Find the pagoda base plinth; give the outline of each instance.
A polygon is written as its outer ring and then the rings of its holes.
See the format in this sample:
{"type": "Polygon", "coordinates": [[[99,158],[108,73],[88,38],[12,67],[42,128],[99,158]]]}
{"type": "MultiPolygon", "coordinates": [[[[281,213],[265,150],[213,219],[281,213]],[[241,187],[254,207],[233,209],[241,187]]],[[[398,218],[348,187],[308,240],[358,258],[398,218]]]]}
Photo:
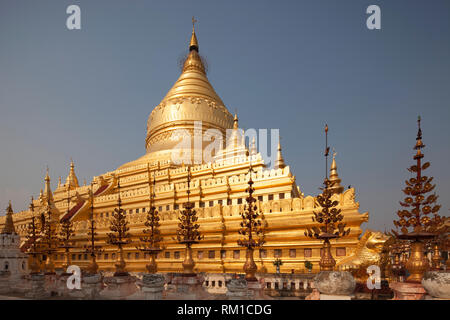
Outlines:
{"type": "Polygon", "coordinates": [[[119,300],[124,300],[134,294],[137,290],[136,282],[136,278],[132,276],[128,275],[120,276],[106,277],[104,280],[105,287],[106,286],[102,292],[100,292],[100,297],[104,299],[119,300]]]}
{"type": "Polygon", "coordinates": [[[142,280],[137,282],[139,287],[140,287],[140,291],[136,292],[130,299],[137,300],[159,300],[163,299],[165,280],[164,275],[158,274],[148,273],[150,274],[144,274],[142,280]]]}
{"type": "Polygon", "coordinates": [[[226,296],[227,296],[229,300],[244,300],[249,299],[249,293],[248,284],[246,280],[244,279],[231,279],[226,283],[227,291],[226,296]]]}
{"type": "Polygon", "coordinates": [[[184,300],[202,300],[207,299],[208,295],[206,291],[202,286],[203,282],[203,278],[196,274],[182,274],[175,274],[171,280],[171,290],[167,294],[167,299],[184,300]]]}
{"type": "Polygon", "coordinates": [[[352,296],[356,286],[356,282],[350,272],[342,271],[322,271],[318,273],[314,279],[314,287],[319,291],[321,296],[343,296],[348,297],[352,296]]]}
{"type": "Polygon", "coordinates": [[[101,274],[89,274],[84,276],[83,276],[80,289],[74,289],[69,292],[68,296],[75,299],[86,300],[96,300],[100,298],[100,292],[102,291],[103,287],[102,277],[101,274]]]}
{"type": "Polygon", "coordinates": [[[394,292],[394,298],[391,300],[423,300],[427,292],[424,288],[420,283],[410,282],[392,282],[389,286],[394,292]]]}
{"type": "Polygon", "coordinates": [[[69,292],[72,291],[68,288],[67,283],[68,278],[73,274],[63,273],[57,277],[57,288],[56,286],[57,294],[58,296],[65,297],[69,296],[69,292]]]}
{"type": "Polygon", "coordinates": [[[264,293],[264,287],[263,280],[261,279],[259,280],[247,281],[248,293],[249,299],[254,300],[264,300],[269,299],[264,293]]]}
{"type": "Polygon", "coordinates": [[[26,298],[29,298],[39,300],[45,299],[50,297],[51,296],[50,292],[45,289],[45,284],[46,282],[45,275],[41,274],[32,274],[30,277],[31,284],[31,288],[25,295],[26,298]]]}

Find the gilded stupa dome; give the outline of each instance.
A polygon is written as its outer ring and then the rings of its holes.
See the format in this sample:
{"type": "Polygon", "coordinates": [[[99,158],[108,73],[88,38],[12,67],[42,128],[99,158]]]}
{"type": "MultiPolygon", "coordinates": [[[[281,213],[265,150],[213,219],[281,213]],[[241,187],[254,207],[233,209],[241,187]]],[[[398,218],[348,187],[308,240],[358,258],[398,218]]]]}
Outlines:
{"type": "MultiPolygon", "coordinates": [[[[189,158],[195,162],[198,157],[193,154],[198,154],[199,149],[194,140],[194,131],[203,137],[207,136],[214,137],[208,130],[213,129],[220,131],[225,142],[227,129],[233,129],[233,116],[227,109],[221,99],[217,94],[207,78],[205,66],[199,54],[199,48],[197,38],[193,27],[189,48],[189,52],[184,62],[181,74],[178,79],[159,104],[153,109],[148,118],[146,140],[146,154],[136,160],[124,164],[118,169],[146,163],[163,163],[171,165],[180,165],[180,158],[183,163],[188,164],[184,159],[189,158]],[[190,138],[191,145],[180,147],[180,142],[186,141],[186,137],[190,138]],[[201,132],[195,127],[201,122],[201,132]]],[[[201,147],[202,151],[210,142],[202,140],[201,147]]]]}
{"type": "Polygon", "coordinates": [[[181,75],[160,103],[151,113],[148,119],[147,126],[146,146],[147,154],[152,153],[161,155],[170,153],[173,148],[181,139],[180,132],[188,132],[193,136],[195,121],[201,121],[203,134],[207,129],[217,129],[225,135],[227,129],[233,128],[233,116],[227,109],[221,99],[217,94],[207,78],[205,67],[199,54],[199,48],[195,31],[193,28],[189,49],[189,53],[184,63],[181,75]]]}

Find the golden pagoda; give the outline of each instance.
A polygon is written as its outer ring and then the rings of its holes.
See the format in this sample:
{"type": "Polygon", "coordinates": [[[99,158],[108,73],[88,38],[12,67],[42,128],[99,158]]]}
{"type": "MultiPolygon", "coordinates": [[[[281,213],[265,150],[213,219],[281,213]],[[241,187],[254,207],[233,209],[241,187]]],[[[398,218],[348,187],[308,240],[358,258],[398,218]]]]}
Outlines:
{"type": "MultiPolygon", "coordinates": [[[[157,254],[158,272],[182,272],[185,247],[176,240],[178,221],[184,203],[188,201],[188,167],[191,175],[189,201],[194,204],[203,240],[192,245],[192,254],[195,261],[195,272],[216,272],[241,273],[246,257],[245,248],[238,246],[239,232],[241,218],[240,213],[244,211],[250,163],[254,171],[252,175],[255,201],[262,223],[265,243],[258,251],[254,259],[259,272],[263,265],[268,272],[275,272],[274,260],[282,258],[283,264],[280,272],[304,272],[304,261],[313,262],[313,272],[319,271],[319,263],[322,244],[320,240],[307,238],[304,234],[306,229],[316,225],[312,218],[319,205],[314,196],[305,196],[299,188],[288,164],[282,156],[280,142],[275,168],[269,168],[256,148],[254,139],[248,149],[240,134],[237,114],[233,117],[208,80],[205,66],[199,52],[199,43],[193,26],[188,54],[178,79],[162,100],[150,113],[147,124],[146,152],[142,157],[124,164],[115,170],[93,177],[90,186],[79,186],[72,160],[65,185],[61,184],[52,193],[48,180],[39,199],[33,201],[34,213],[37,217],[46,211],[47,199],[51,197],[52,211],[59,212],[59,221],[67,219],[73,223],[75,235],[71,240],[75,244],[70,250],[72,263],[84,268],[90,264],[90,258],[83,248],[89,238],[91,209],[95,220],[97,244],[104,249],[95,259],[100,270],[114,271],[117,252],[117,247],[107,243],[110,221],[118,202],[120,192],[121,205],[129,225],[132,242],[123,246],[123,255],[129,272],[145,271],[149,258],[135,247],[139,239],[145,236],[146,223],[150,193],[154,192],[153,204],[159,213],[162,251],[157,254]],[[209,135],[209,129],[216,129],[225,136],[228,129],[232,132],[224,149],[220,150],[211,161],[198,160],[197,153],[208,146],[204,138],[198,147],[192,137],[199,129],[204,137],[209,135]],[[174,148],[186,137],[191,140],[194,147],[174,148]],[[154,181],[154,187],[149,191],[148,181],[154,181]],[[181,157],[186,160],[181,163],[174,162],[181,157]],[[200,120],[202,125],[200,130],[196,125],[200,120]],[[91,208],[91,202],[95,200],[95,207],[91,208]],[[193,164],[186,166],[190,159],[193,164]],[[117,186],[120,178],[120,191],[117,186]]],[[[332,198],[337,200],[347,226],[352,231],[346,238],[331,240],[332,254],[337,262],[354,254],[361,234],[361,224],[368,221],[368,212],[360,213],[354,188],[342,190],[334,156],[330,176],[336,183],[332,198]]],[[[26,241],[27,226],[34,214],[29,210],[13,214],[16,230],[22,238],[24,251],[28,245],[26,241]]],[[[61,268],[66,260],[64,249],[60,249],[54,255],[55,268],[61,268]]],[[[0,229],[5,223],[5,217],[0,217],[0,229]]]]}

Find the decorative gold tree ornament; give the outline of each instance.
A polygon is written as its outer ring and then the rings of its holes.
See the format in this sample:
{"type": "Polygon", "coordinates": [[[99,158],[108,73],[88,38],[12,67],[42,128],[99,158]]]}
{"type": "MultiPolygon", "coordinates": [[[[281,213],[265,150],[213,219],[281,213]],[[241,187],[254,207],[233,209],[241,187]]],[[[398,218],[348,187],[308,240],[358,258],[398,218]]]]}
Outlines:
{"type": "Polygon", "coordinates": [[[58,245],[59,239],[57,235],[56,227],[56,223],[52,220],[51,206],[50,199],[47,199],[46,216],[45,222],[44,229],[41,242],[43,243],[44,247],[44,252],[46,253],[45,270],[46,274],[51,274],[55,273],[55,268],[53,260],[53,255],[58,249],[58,245]]]}
{"type": "Polygon", "coordinates": [[[153,183],[151,183],[151,173],[148,168],[149,186],[149,210],[147,213],[147,218],[145,224],[149,229],[142,230],[146,236],[139,238],[143,244],[136,248],[139,250],[149,254],[150,256],[150,262],[146,266],[147,271],[150,273],[157,273],[157,267],[156,258],[157,254],[163,250],[160,245],[161,240],[162,242],[162,237],[159,229],[160,225],[159,220],[160,222],[159,214],[154,204],[155,192],[155,186],[156,184],[155,175],[153,175],[153,183]]]}
{"type": "Polygon", "coordinates": [[[68,184],[67,193],[67,215],[66,213],[67,218],[63,218],[60,222],[60,227],[61,227],[59,235],[60,235],[59,242],[60,243],[59,248],[63,248],[65,252],[65,260],[62,266],[65,271],[71,264],[71,260],[70,249],[74,247],[71,242],[71,238],[75,236],[75,233],[73,229],[73,224],[70,220],[69,216],[70,206],[70,190],[68,184]]]}
{"type": "Polygon", "coordinates": [[[120,186],[120,179],[117,186],[118,190],[118,207],[114,209],[110,223],[110,227],[111,233],[107,233],[108,238],[107,243],[118,246],[117,259],[115,265],[116,270],[115,271],[114,276],[125,276],[129,275],[126,269],[126,263],[124,259],[123,252],[123,246],[131,242],[129,231],[128,223],[125,216],[124,211],[121,207],[120,186]]]}
{"type": "Polygon", "coordinates": [[[257,266],[254,260],[254,249],[262,247],[264,243],[264,238],[258,211],[257,212],[256,200],[253,195],[255,190],[253,186],[252,174],[254,171],[250,162],[248,174],[249,174],[248,186],[246,190],[248,194],[246,198],[247,203],[244,208],[244,212],[240,213],[242,220],[240,224],[240,228],[238,232],[243,238],[237,241],[238,245],[246,248],[246,261],[243,267],[245,274],[245,279],[248,281],[257,281],[255,274],[257,270],[257,266]]]}
{"type": "Polygon", "coordinates": [[[186,274],[194,274],[194,269],[195,263],[192,257],[192,250],[191,245],[197,243],[204,238],[200,235],[199,228],[199,224],[194,223],[198,220],[196,214],[196,210],[194,210],[194,203],[190,202],[189,198],[190,192],[190,188],[191,174],[190,167],[188,167],[187,184],[188,184],[187,195],[187,202],[183,204],[184,210],[181,211],[181,216],[179,217],[179,221],[177,232],[177,239],[180,244],[185,244],[186,247],[185,252],[185,258],[182,264],[183,268],[183,272],[186,274]]]}
{"type": "Polygon", "coordinates": [[[327,141],[328,126],[326,124],[325,129],[326,144],[325,145],[325,154],[324,152],[326,166],[324,184],[324,188],[319,188],[323,192],[316,197],[317,201],[322,209],[320,212],[313,212],[312,221],[319,224],[319,226],[315,226],[306,230],[304,234],[308,237],[324,240],[322,249],[321,258],[319,265],[321,271],[333,271],[336,263],[331,253],[331,247],[330,240],[348,235],[350,233],[350,229],[345,230],[346,224],[342,222],[343,216],[340,209],[335,208],[340,203],[336,200],[331,200],[333,193],[332,187],[336,183],[328,180],[328,161],[329,149],[327,141]]]}
{"type": "Polygon", "coordinates": [[[43,246],[43,252],[47,255],[44,268],[47,274],[55,274],[55,268],[53,260],[53,255],[58,249],[58,242],[59,240],[57,234],[57,222],[52,215],[52,211],[54,207],[53,200],[53,196],[51,191],[50,182],[49,171],[48,166],[46,174],[44,181],[45,181],[45,192],[42,194],[41,192],[41,199],[42,203],[46,203],[45,209],[41,214],[42,233],[41,242],[43,246]]]}
{"type": "Polygon", "coordinates": [[[36,274],[40,272],[40,264],[38,255],[41,253],[38,249],[38,245],[37,240],[38,242],[39,236],[38,227],[36,223],[36,218],[34,214],[34,206],[33,202],[34,200],[32,196],[29,208],[31,212],[31,222],[27,225],[27,229],[26,242],[29,246],[27,253],[31,255],[30,263],[29,266],[31,270],[31,274],[36,274]]]}
{"type": "Polygon", "coordinates": [[[393,233],[400,239],[411,240],[411,251],[409,259],[406,263],[406,267],[410,274],[406,281],[411,282],[421,282],[423,275],[429,268],[429,263],[424,254],[424,240],[433,238],[436,234],[429,232],[432,225],[433,218],[428,217],[432,213],[437,220],[437,214],[441,205],[434,205],[438,197],[435,193],[427,196],[424,195],[430,192],[436,187],[432,183],[433,177],[422,176],[422,172],[430,166],[429,162],[422,164],[422,159],[424,155],[421,150],[425,147],[422,141],[421,119],[419,115],[418,120],[418,131],[414,148],[416,152],[414,159],[417,163],[408,168],[408,171],[415,173],[415,176],[406,181],[406,188],[402,191],[408,196],[399,204],[404,208],[396,212],[400,220],[394,220],[394,224],[396,228],[400,228],[401,234],[393,230],[393,233]],[[412,228],[411,233],[408,228],[412,228]]]}
{"type": "Polygon", "coordinates": [[[89,228],[88,232],[89,240],[89,244],[85,246],[85,252],[90,254],[91,260],[90,264],[88,265],[87,270],[88,274],[96,274],[98,271],[98,265],[96,261],[97,255],[103,252],[102,247],[96,244],[96,228],[94,216],[94,199],[93,186],[91,182],[90,191],[90,197],[91,205],[89,217],[89,228]]]}

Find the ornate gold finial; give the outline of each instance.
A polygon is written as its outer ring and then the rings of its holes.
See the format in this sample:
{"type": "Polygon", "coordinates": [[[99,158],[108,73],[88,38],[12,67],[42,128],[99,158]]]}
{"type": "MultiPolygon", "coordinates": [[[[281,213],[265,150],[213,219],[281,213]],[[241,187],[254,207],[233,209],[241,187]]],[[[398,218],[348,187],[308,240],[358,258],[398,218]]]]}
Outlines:
{"type": "Polygon", "coordinates": [[[416,139],[416,143],[414,149],[418,151],[417,152],[414,158],[415,160],[423,158],[423,153],[422,155],[421,149],[425,147],[425,146],[422,141],[421,119],[421,118],[419,115],[417,120],[418,126],[418,130],[416,139]]]}
{"type": "Polygon", "coordinates": [[[233,129],[238,129],[238,118],[237,113],[235,113],[233,121],[233,129]]]}
{"type": "Polygon", "coordinates": [[[51,189],[50,182],[49,169],[47,165],[46,171],[46,175],[44,179],[45,183],[43,196],[47,198],[45,199],[47,202],[53,200],[53,197],[51,189]]]}
{"type": "Polygon", "coordinates": [[[282,152],[280,140],[282,138],[279,138],[277,152],[277,159],[275,164],[275,168],[278,169],[278,168],[282,169],[286,167],[282,154],[282,152]]]}
{"type": "Polygon", "coordinates": [[[190,43],[189,48],[190,51],[194,50],[198,52],[199,51],[199,47],[197,39],[195,32],[195,23],[198,22],[193,16],[192,18],[192,22],[193,26],[191,39],[190,43]]]}
{"type": "Polygon", "coordinates": [[[77,177],[75,173],[74,167],[74,163],[71,157],[70,166],[69,175],[67,176],[65,186],[70,189],[75,189],[79,187],[79,183],[77,177]]]}
{"type": "Polygon", "coordinates": [[[11,201],[10,199],[9,202],[7,209],[6,207],[6,217],[5,224],[1,233],[6,234],[16,234],[12,216],[13,215],[13,211],[11,201]]]}
{"type": "Polygon", "coordinates": [[[326,141],[325,146],[325,150],[324,154],[325,158],[325,179],[328,180],[328,161],[329,149],[330,149],[328,145],[328,138],[327,140],[328,134],[328,126],[326,123],[325,128],[325,139],[326,141]]]}
{"type": "Polygon", "coordinates": [[[334,148],[333,149],[333,154],[332,163],[330,169],[330,177],[329,179],[332,183],[330,187],[330,190],[334,193],[341,193],[344,189],[340,184],[341,180],[338,175],[336,162],[335,158],[337,154],[334,148]]]}
{"type": "Polygon", "coordinates": [[[44,179],[44,181],[50,181],[49,172],[49,168],[50,167],[46,166],[46,175],[44,179]]]}

